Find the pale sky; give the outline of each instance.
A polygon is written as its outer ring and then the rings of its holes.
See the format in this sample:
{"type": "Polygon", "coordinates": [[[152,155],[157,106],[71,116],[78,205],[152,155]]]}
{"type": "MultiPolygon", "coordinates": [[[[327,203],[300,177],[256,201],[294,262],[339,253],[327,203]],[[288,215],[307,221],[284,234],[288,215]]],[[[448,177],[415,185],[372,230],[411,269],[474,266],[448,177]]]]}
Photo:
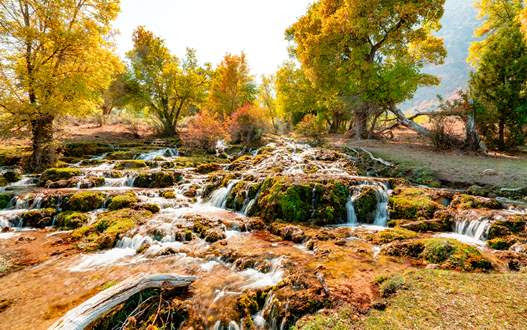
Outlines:
{"type": "Polygon", "coordinates": [[[272,74],[288,57],[287,48],[288,44],[284,37],[285,30],[301,16],[305,13],[312,0],[122,0],[122,11],[115,26],[120,32],[117,38],[119,54],[123,56],[132,46],[131,36],[137,25],[143,25],[165,40],[167,45],[175,55],[182,57],[187,47],[195,48],[200,62],[209,62],[214,65],[218,64],[227,52],[237,54],[242,51],[246,53],[252,72],[259,80],[261,74],[272,74]]]}

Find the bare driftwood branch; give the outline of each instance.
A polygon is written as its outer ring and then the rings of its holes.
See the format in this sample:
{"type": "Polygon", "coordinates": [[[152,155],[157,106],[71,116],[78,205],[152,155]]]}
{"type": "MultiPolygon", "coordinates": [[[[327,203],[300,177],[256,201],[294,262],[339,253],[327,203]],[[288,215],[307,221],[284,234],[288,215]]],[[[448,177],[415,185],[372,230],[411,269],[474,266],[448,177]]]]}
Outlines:
{"type": "Polygon", "coordinates": [[[192,277],[168,274],[159,274],[155,275],[140,275],[133,277],[98,294],[69,312],[49,328],[51,330],[80,330],[84,329],[118,305],[126,301],[134,295],[147,289],[156,288],[178,288],[187,287],[196,279],[192,277]]]}

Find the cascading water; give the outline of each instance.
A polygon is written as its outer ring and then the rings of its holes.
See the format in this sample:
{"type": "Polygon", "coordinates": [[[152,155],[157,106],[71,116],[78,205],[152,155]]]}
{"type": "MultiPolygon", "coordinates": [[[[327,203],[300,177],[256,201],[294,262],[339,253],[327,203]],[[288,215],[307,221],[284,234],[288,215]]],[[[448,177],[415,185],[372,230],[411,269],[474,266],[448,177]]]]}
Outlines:
{"type": "Polygon", "coordinates": [[[481,220],[468,220],[460,221],[456,222],[454,229],[455,233],[471,237],[477,240],[484,241],[487,239],[489,228],[490,230],[490,221],[486,219],[481,220]]]}
{"type": "Polygon", "coordinates": [[[232,180],[228,183],[227,187],[223,187],[218,189],[212,193],[209,202],[211,205],[216,207],[225,209],[226,207],[227,199],[230,193],[234,187],[239,181],[240,180],[232,180]]]}
{"type": "Polygon", "coordinates": [[[179,156],[179,154],[177,148],[164,148],[166,149],[162,149],[146,153],[141,154],[137,159],[141,160],[150,161],[154,160],[157,158],[174,158],[179,156]]]}
{"type": "Polygon", "coordinates": [[[358,220],[356,215],[355,208],[353,202],[353,196],[350,196],[347,203],[346,202],[347,220],[347,225],[355,226],[358,225],[358,220]]]}
{"type": "Polygon", "coordinates": [[[389,218],[388,209],[389,198],[387,189],[385,185],[380,182],[377,186],[376,192],[377,198],[377,206],[375,216],[374,225],[384,227],[386,227],[389,218]]]}

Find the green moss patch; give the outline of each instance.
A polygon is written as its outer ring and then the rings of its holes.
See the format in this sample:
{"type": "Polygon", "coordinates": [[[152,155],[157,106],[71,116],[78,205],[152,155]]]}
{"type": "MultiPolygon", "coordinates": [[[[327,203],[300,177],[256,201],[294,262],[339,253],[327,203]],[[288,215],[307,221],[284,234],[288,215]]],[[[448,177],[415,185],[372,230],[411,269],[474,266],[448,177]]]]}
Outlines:
{"type": "Polygon", "coordinates": [[[136,169],[139,169],[148,167],[147,163],[143,160],[125,160],[117,163],[114,168],[116,170],[136,169]]]}
{"type": "Polygon", "coordinates": [[[85,191],[83,192],[79,192],[75,194],[70,197],[67,203],[66,209],[69,211],[88,212],[94,210],[99,209],[103,207],[105,202],[105,195],[100,192],[95,192],[85,191]]]}
{"type": "Polygon", "coordinates": [[[257,213],[267,220],[272,221],[279,219],[289,222],[311,222],[317,224],[335,224],[342,223],[346,218],[346,204],[349,194],[349,190],[344,184],[334,181],[309,183],[295,182],[292,179],[283,177],[268,178],[261,186],[262,194],[258,200],[258,208],[257,213]]]}
{"type": "Polygon", "coordinates": [[[174,186],[182,178],[173,172],[161,171],[160,172],[146,173],[142,173],[137,176],[134,180],[133,185],[134,187],[145,188],[168,188],[174,186]]]}
{"type": "Polygon", "coordinates": [[[23,227],[40,228],[44,228],[52,225],[54,216],[58,213],[55,208],[51,208],[44,209],[32,210],[22,213],[19,217],[22,222],[23,227]]]}
{"type": "Polygon", "coordinates": [[[135,193],[131,192],[125,194],[114,196],[112,197],[109,206],[108,204],[108,209],[113,211],[116,210],[126,208],[131,208],[136,205],[139,201],[135,193]]]}
{"type": "Polygon", "coordinates": [[[14,194],[8,193],[0,193],[0,209],[4,209],[8,207],[11,201],[14,197],[14,194]]]}
{"type": "Polygon", "coordinates": [[[390,243],[394,241],[400,241],[409,239],[413,239],[417,237],[417,233],[416,232],[401,228],[393,228],[395,229],[390,229],[378,232],[372,235],[372,240],[377,244],[383,244],[390,243]]]}
{"type": "Polygon", "coordinates": [[[390,218],[395,219],[416,219],[420,217],[427,219],[432,219],[435,212],[443,207],[429,196],[424,189],[416,188],[404,188],[396,190],[389,200],[390,210],[390,218]]]}
{"type": "Polygon", "coordinates": [[[504,208],[503,204],[495,199],[471,196],[471,195],[460,194],[455,196],[452,202],[452,206],[461,209],[502,209],[504,208]]]}
{"type": "Polygon", "coordinates": [[[39,180],[39,186],[44,186],[48,184],[48,182],[54,182],[63,180],[67,180],[82,174],[81,170],[74,168],[51,168],[42,173],[39,180]]]}
{"type": "Polygon", "coordinates": [[[122,234],[124,234],[152,217],[152,213],[145,210],[121,209],[122,210],[106,212],[99,215],[95,223],[80,228],[75,231],[72,236],[80,241],[78,246],[84,250],[91,251],[101,249],[113,248],[122,234]]]}
{"type": "Polygon", "coordinates": [[[55,227],[64,230],[70,230],[79,228],[88,223],[89,219],[89,216],[83,213],[78,212],[66,211],[68,212],[63,212],[58,215],[55,222],[55,227]]]}
{"type": "Polygon", "coordinates": [[[424,239],[396,242],[386,246],[382,249],[382,253],[389,256],[408,257],[422,260],[432,264],[438,264],[444,269],[449,269],[467,271],[485,271],[493,269],[492,263],[480,253],[478,249],[472,246],[465,244],[453,239],[439,238],[431,238],[429,239],[424,239]]]}

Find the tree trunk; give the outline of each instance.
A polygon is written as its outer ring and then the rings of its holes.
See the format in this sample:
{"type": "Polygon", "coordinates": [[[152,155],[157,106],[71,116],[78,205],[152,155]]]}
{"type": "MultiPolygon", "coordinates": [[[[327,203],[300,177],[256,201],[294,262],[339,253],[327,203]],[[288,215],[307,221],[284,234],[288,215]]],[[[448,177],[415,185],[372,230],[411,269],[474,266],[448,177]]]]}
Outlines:
{"type": "Polygon", "coordinates": [[[367,139],[368,137],[368,111],[366,107],[360,107],[359,109],[355,111],[353,123],[353,129],[355,132],[355,136],[358,140],[363,139],[367,139]]]}
{"type": "Polygon", "coordinates": [[[465,123],[466,127],[465,148],[472,151],[478,152],[482,152],[486,153],[487,151],[486,145],[481,140],[477,131],[476,126],[475,117],[474,113],[468,113],[465,123]]]}
{"type": "Polygon", "coordinates": [[[53,140],[53,123],[54,117],[50,115],[43,115],[31,121],[32,135],[32,154],[28,164],[30,170],[37,172],[42,171],[52,166],[56,160],[56,152],[53,140]]]}
{"type": "Polygon", "coordinates": [[[389,111],[396,115],[400,124],[414,131],[423,136],[428,137],[432,137],[432,132],[428,129],[407,118],[401,110],[394,106],[391,106],[389,111]]]}
{"type": "Polygon", "coordinates": [[[503,117],[502,116],[499,120],[499,136],[498,147],[500,151],[506,150],[505,149],[505,121],[503,117]]]}
{"type": "Polygon", "coordinates": [[[195,279],[194,277],[182,276],[167,274],[162,274],[158,275],[139,275],[131,278],[106,290],[101,292],[84,303],[69,312],[49,328],[55,330],[80,330],[88,328],[94,322],[109,312],[118,305],[125,302],[134,295],[147,289],[154,288],[167,288],[171,289],[176,288],[188,287],[195,279]]]}

